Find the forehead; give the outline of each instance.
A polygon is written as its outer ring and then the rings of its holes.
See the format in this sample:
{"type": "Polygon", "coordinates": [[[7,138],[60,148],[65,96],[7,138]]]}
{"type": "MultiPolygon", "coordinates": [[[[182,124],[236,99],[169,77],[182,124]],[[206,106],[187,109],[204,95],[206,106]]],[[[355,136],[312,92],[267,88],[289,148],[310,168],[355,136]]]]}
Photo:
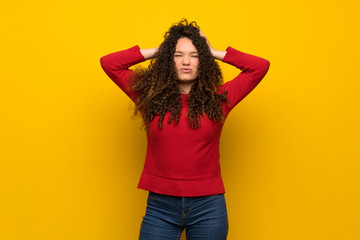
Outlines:
{"type": "Polygon", "coordinates": [[[197,50],[195,46],[193,44],[191,39],[184,37],[179,39],[178,40],[176,46],[176,51],[189,52],[187,51],[193,52],[197,52],[197,50]]]}

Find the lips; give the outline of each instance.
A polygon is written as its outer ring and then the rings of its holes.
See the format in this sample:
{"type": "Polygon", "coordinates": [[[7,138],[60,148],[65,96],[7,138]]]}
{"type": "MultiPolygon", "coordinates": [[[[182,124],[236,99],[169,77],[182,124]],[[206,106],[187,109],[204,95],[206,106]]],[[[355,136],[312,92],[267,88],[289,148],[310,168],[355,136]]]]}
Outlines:
{"type": "Polygon", "coordinates": [[[180,68],[181,72],[185,73],[189,73],[193,70],[190,68],[181,68],[181,70],[180,68]]]}

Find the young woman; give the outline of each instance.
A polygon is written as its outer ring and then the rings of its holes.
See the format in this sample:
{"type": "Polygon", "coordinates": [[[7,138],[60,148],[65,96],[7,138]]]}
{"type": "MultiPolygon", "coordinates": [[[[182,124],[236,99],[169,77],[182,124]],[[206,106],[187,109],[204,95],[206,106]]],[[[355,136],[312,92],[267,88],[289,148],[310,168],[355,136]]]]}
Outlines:
{"type": "Polygon", "coordinates": [[[152,49],[140,49],[138,45],[122,51],[112,53],[101,58],[101,65],[105,72],[135,103],[135,114],[141,113],[147,135],[147,151],[144,168],[137,188],[149,191],[146,213],[141,224],[140,240],[154,239],[179,239],[184,228],[188,240],[200,239],[215,240],[226,240],[228,229],[228,220],[219,160],[219,139],[224,122],[229,113],[247,94],[251,92],[267,73],[270,61],[228,47],[225,52],[214,49],[195,22],[188,23],[186,19],[170,28],[160,46],[152,49]],[[232,80],[223,84],[221,72],[215,58],[240,69],[241,73],[232,80]],[[146,60],[152,59],[147,69],[129,70],[131,66],[146,60]]]}

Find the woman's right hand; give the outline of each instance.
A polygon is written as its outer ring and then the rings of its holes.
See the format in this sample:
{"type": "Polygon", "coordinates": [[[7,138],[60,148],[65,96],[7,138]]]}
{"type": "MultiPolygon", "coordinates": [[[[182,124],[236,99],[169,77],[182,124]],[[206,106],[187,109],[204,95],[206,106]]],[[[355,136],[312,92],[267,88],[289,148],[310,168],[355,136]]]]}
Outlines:
{"type": "Polygon", "coordinates": [[[159,47],[155,47],[157,48],[145,49],[140,49],[141,54],[143,55],[146,60],[149,59],[153,58],[155,54],[158,50],[159,47]]]}

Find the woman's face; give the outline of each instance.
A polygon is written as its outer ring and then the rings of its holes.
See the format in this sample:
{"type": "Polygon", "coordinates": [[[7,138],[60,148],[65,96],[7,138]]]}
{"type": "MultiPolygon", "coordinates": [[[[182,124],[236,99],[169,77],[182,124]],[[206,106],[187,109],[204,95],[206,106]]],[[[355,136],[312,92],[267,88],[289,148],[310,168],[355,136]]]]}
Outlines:
{"type": "Polygon", "coordinates": [[[177,74],[178,80],[180,82],[185,83],[189,83],[193,81],[198,77],[199,55],[197,50],[190,39],[185,37],[178,39],[174,55],[175,66],[177,74]]]}

